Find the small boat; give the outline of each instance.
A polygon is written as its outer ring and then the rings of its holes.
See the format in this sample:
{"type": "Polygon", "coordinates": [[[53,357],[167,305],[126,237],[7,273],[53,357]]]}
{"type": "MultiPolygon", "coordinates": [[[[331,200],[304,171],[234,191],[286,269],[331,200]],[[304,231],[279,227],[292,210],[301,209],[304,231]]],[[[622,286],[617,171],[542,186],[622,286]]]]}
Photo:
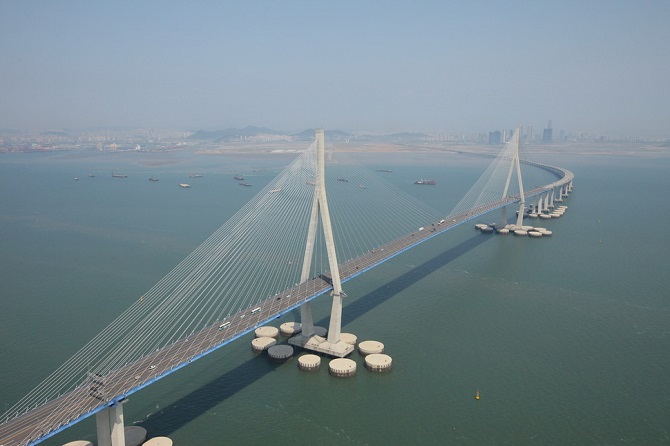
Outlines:
{"type": "Polygon", "coordinates": [[[123,174],[117,173],[112,172],[112,177],[117,178],[127,178],[127,175],[123,174]]]}
{"type": "Polygon", "coordinates": [[[88,173],[88,177],[95,177],[95,174],[91,173],[88,173]]]}
{"type": "Polygon", "coordinates": [[[149,181],[156,182],[160,180],[158,178],[154,178],[153,176],[149,178],[149,181]]]}
{"type": "Polygon", "coordinates": [[[75,180],[73,181],[77,181],[80,179],[77,177],[72,178],[75,180]]]}
{"type": "Polygon", "coordinates": [[[436,180],[430,179],[431,180],[421,179],[416,181],[415,180],[414,184],[421,185],[436,185],[436,180]]]}
{"type": "Polygon", "coordinates": [[[191,187],[190,184],[184,183],[179,183],[179,186],[183,188],[189,188],[191,187]]]}
{"type": "Polygon", "coordinates": [[[240,182],[239,185],[248,187],[252,186],[252,184],[247,182],[240,182]]]}
{"type": "Polygon", "coordinates": [[[478,389],[476,392],[475,398],[476,400],[480,400],[480,394],[478,389]]]}
{"type": "Polygon", "coordinates": [[[271,194],[280,192],[283,189],[280,188],[271,190],[270,191],[271,194]]]}
{"type": "Polygon", "coordinates": [[[337,181],[342,182],[348,182],[348,180],[344,178],[338,178],[337,181]]]}
{"type": "Polygon", "coordinates": [[[239,176],[235,176],[234,179],[239,181],[243,181],[245,178],[241,176],[237,175],[239,176]]]}
{"type": "Polygon", "coordinates": [[[200,174],[196,173],[192,173],[188,176],[191,178],[200,178],[203,176],[200,174]]]}

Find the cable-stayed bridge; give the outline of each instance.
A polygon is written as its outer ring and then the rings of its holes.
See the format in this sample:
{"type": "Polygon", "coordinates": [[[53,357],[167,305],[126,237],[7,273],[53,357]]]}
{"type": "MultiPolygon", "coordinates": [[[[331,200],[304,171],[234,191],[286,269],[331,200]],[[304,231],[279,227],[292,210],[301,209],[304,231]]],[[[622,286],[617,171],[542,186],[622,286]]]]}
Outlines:
{"type": "MultiPolygon", "coordinates": [[[[471,189],[451,212],[440,212],[418,202],[366,169],[337,163],[328,163],[329,177],[323,174],[323,134],[291,164],[233,217],[120,316],[31,392],[3,415],[0,431],[0,445],[20,445],[37,443],[91,415],[96,414],[100,444],[123,444],[122,401],[129,395],[254,329],[300,306],[303,322],[312,315],[304,311],[311,299],[330,291],[341,302],[341,284],[410,248],[452,228],[496,209],[519,203],[519,226],[527,199],[536,196],[544,197],[545,206],[556,194],[560,198],[571,189],[573,174],[567,170],[518,159],[518,131],[471,189]],[[553,174],[556,181],[524,192],[520,164],[543,169],[553,174]],[[329,246],[328,232],[338,247],[329,246]],[[330,208],[333,214],[324,217],[322,210],[330,208]],[[314,216],[321,211],[321,220],[314,216]]],[[[324,352],[339,342],[339,325],[334,310],[324,352]]]]}

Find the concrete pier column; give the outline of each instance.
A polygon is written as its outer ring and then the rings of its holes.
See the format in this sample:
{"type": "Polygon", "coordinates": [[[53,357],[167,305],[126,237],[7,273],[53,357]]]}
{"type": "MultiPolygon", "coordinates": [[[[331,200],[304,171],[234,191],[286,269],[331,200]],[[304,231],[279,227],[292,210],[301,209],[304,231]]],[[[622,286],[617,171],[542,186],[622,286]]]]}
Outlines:
{"type": "Polygon", "coordinates": [[[125,429],[123,415],[123,408],[121,403],[117,403],[104,409],[96,414],[96,419],[98,446],[125,446],[125,429]]]}
{"type": "Polygon", "coordinates": [[[311,302],[307,302],[300,306],[300,314],[302,327],[302,334],[307,337],[313,336],[315,332],[314,328],[313,319],[311,308],[311,302]]]}
{"type": "Polygon", "coordinates": [[[111,446],[111,425],[109,417],[109,407],[96,413],[96,424],[97,432],[98,446],[111,446]]]}
{"type": "Polygon", "coordinates": [[[327,341],[334,344],[340,342],[341,328],[342,306],[342,299],[340,294],[333,294],[333,298],[330,318],[329,329],[327,336],[327,341]]]}
{"type": "Polygon", "coordinates": [[[542,209],[548,213],[549,211],[549,193],[547,192],[544,197],[543,205],[544,203],[544,209],[542,209]]]}

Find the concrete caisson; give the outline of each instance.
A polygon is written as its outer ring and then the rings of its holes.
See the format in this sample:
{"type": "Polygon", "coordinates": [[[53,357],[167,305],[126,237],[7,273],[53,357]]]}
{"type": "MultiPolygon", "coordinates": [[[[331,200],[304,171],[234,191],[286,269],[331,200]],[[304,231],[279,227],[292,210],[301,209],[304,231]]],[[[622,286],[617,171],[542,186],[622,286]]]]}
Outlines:
{"type": "Polygon", "coordinates": [[[289,360],[293,356],[294,350],[292,346],[288,345],[275,345],[268,348],[268,354],[271,359],[278,362],[283,362],[289,360]]]}
{"type": "Polygon", "coordinates": [[[256,337],[266,337],[277,338],[279,334],[279,330],[275,327],[271,326],[261,326],[263,327],[258,327],[254,332],[256,337]]]}
{"type": "Polygon", "coordinates": [[[356,362],[350,359],[344,358],[337,358],[330,361],[329,366],[329,373],[334,376],[339,377],[348,377],[356,375],[356,362]]]}
{"type": "Polygon", "coordinates": [[[356,335],[349,333],[341,333],[340,338],[340,340],[350,345],[356,345],[357,337],[356,335]]]}
{"type": "Polygon", "coordinates": [[[298,366],[301,370],[308,371],[314,371],[319,370],[321,362],[321,358],[319,356],[312,354],[306,354],[298,357],[298,366]]]}
{"type": "Polygon", "coordinates": [[[358,350],[361,355],[366,356],[370,354],[379,354],[384,352],[384,344],[380,342],[376,341],[368,340],[370,341],[364,341],[358,344],[358,350]]]}
{"type": "Polygon", "coordinates": [[[389,355],[383,354],[370,354],[365,357],[365,366],[369,371],[376,372],[387,372],[391,370],[392,364],[392,359],[389,355]]]}
{"type": "Polygon", "coordinates": [[[128,426],[124,428],[125,444],[127,446],[138,446],[142,445],[145,441],[147,436],[147,431],[145,428],[138,426],[128,426]]]}
{"type": "Polygon", "coordinates": [[[267,337],[259,337],[252,340],[252,347],[253,351],[259,353],[275,345],[277,341],[275,338],[267,337]]]}
{"type": "Polygon", "coordinates": [[[301,323],[295,322],[288,322],[280,325],[280,329],[281,335],[286,337],[290,337],[302,331],[301,323]]]}
{"type": "Polygon", "coordinates": [[[324,327],[318,326],[314,326],[314,334],[321,337],[326,337],[328,330],[324,327]]]}
{"type": "Polygon", "coordinates": [[[173,442],[170,438],[166,437],[155,437],[145,442],[142,446],[172,446],[173,442]]]}

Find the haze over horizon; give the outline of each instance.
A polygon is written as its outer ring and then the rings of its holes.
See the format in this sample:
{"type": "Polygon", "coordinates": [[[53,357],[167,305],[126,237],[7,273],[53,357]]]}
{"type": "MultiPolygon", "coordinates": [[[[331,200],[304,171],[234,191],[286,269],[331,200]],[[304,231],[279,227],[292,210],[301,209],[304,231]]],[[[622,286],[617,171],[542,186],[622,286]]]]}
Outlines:
{"type": "Polygon", "coordinates": [[[670,1],[653,0],[641,2],[613,1],[572,2],[493,1],[471,2],[326,2],[322,1],[250,2],[198,2],[148,1],[91,2],[68,0],[48,3],[7,0],[0,7],[0,48],[4,63],[0,75],[0,128],[20,130],[124,126],[213,130],[254,125],[292,132],[316,126],[351,131],[391,132],[400,131],[471,133],[531,124],[537,133],[551,119],[556,130],[629,136],[670,137],[670,89],[667,78],[670,67],[670,1]]]}

